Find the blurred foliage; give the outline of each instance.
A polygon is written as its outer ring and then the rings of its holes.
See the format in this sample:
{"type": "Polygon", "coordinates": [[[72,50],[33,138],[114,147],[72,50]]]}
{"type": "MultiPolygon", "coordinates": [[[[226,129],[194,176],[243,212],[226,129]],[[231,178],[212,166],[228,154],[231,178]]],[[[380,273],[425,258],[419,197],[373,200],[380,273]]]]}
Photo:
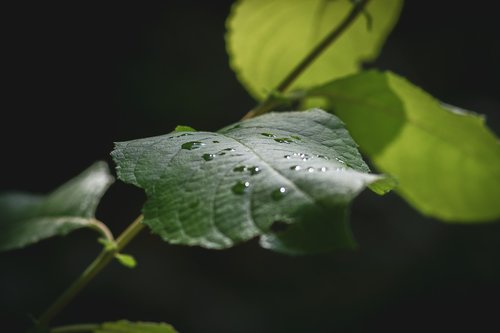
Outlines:
{"type": "MultiPolygon", "coordinates": [[[[138,259],[138,269],[128,271],[116,263],[108,268],[66,309],[55,325],[123,319],[171,322],[181,332],[356,332],[485,329],[496,326],[496,308],[489,306],[500,298],[500,223],[473,226],[447,225],[422,217],[395,195],[380,198],[368,192],[355,201],[351,218],[354,237],[361,246],[356,252],[297,258],[270,253],[251,243],[221,252],[170,246],[144,232],[126,250],[138,259]]],[[[113,142],[172,132],[177,124],[188,124],[199,130],[214,130],[240,119],[254,104],[230,71],[224,45],[224,23],[232,1],[209,2],[188,0],[159,4],[144,3],[122,4],[100,3],[31,4],[30,8],[20,3],[6,3],[3,80],[6,87],[2,110],[6,113],[2,135],[3,148],[1,189],[45,193],[82,171],[91,161],[108,158],[113,142]],[[32,170],[43,161],[43,175],[32,170]]],[[[428,1],[406,1],[402,16],[375,65],[398,73],[445,102],[486,114],[489,126],[498,134],[500,130],[498,87],[500,76],[497,16],[491,2],[428,1]]],[[[21,331],[31,324],[30,315],[38,315],[81,271],[100,250],[93,233],[84,231],[15,252],[0,254],[0,322],[12,332],[21,331]]],[[[111,188],[97,212],[97,217],[109,223],[117,234],[137,215],[144,200],[141,191],[119,183],[111,188]]]]}

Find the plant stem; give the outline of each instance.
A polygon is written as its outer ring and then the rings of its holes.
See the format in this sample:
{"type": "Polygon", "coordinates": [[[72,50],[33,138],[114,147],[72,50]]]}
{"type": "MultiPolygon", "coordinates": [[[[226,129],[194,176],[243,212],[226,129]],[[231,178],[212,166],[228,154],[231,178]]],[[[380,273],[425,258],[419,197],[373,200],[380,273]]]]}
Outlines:
{"type": "Polygon", "coordinates": [[[100,233],[106,240],[114,242],[114,236],[106,225],[100,221],[96,219],[93,219],[88,227],[100,233]]]}
{"type": "Polygon", "coordinates": [[[105,267],[106,267],[113,258],[118,253],[143,229],[144,225],[141,223],[143,219],[143,215],[140,215],[133,223],[129,225],[125,231],[116,239],[116,247],[112,249],[103,249],[99,256],[94,260],[74,283],[41,315],[38,321],[38,326],[43,327],[47,327],[50,322],[61,310],[67,306],[71,300],[105,267]]]}
{"type": "MultiPolygon", "coordinates": [[[[282,80],[274,90],[274,92],[282,93],[286,91],[290,86],[302,73],[306,69],[313,63],[316,58],[332,44],[355,20],[364,10],[367,4],[371,0],[358,0],[349,13],[340,24],[333,29],[324,39],[319,42],[301,62],[297,64],[295,68],[282,80]]],[[[265,113],[269,111],[278,104],[271,93],[266,99],[255,108],[246,114],[242,119],[249,119],[265,113]]]]}

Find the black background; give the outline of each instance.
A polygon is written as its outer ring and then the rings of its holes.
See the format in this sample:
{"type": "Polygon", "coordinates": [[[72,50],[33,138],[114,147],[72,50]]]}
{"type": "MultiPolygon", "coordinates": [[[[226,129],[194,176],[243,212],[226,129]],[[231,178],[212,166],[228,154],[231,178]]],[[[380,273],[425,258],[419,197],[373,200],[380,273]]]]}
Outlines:
{"type": "MultiPolygon", "coordinates": [[[[263,250],[254,241],[223,252],[168,245],[145,231],[126,250],[137,258],[140,265],[132,271],[113,263],[57,318],[55,324],[94,322],[122,319],[172,322],[181,333],[208,332],[319,332],[448,331],[469,326],[477,331],[496,330],[500,292],[500,224],[448,225],[422,216],[393,193],[381,198],[366,191],[353,205],[351,225],[360,250],[321,256],[289,257],[263,250]]],[[[74,176],[96,160],[108,160],[113,142],[168,133],[179,123],[205,130],[215,130],[241,118],[254,104],[229,69],[223,38],[225,20],[232,1],[199,1],[186,1],[119,3],[14,4],[3,5],[1,132],[1,190],[18,190],[45,193],[74,176]]],[[[500,58],[498,18],[492,1],[407,1],[400,21],[376,63],[368,66],[396,71],[445,102],[486,114],[489,126],[500,133],[500,58]]],[[[21,332],[30,325],[30,315],[38,315],[83,269],[100,250],[91,231],[82,231],[17,251],[0,254],[0,332],[21,332]]],[[[117,182],[109,191],[98,209],[98,217],[108,223],[116,234],[138,215],[145,196],[139,190],[117,182]]]]}

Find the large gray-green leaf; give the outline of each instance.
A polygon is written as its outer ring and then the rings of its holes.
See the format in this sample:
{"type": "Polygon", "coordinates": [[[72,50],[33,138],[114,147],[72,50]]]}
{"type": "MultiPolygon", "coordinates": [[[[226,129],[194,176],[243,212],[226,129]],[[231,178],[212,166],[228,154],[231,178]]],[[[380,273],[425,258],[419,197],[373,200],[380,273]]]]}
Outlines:
{"type": "Polygon", "coordinates": [[[143,210],[145,218],[144,223],[168,242],[219,249],[229,247],[260,235],[262,246],[285,252],[300,253],[319,252],[341,247],[351,247],[353,243],[346,223],[345,212],[349,203],[365,186],[378,181],[383,177],[370,174],[353,141],[338,118],[320,110],[305,112],[272,113],[225,128],[216,133],[204,132],[174,132],[168,135],[118,143],[112,154],[117,166],[118,177],[122,180],[145,189],[148,199],[143,210]]]}
{"type": "Polygon", "coordinates": [[[484,125],[484,118],[479,115],[442,104],[431,96],[404,79],[392,73],[384,73],[370,71],[330,83],[310,91],[311,95],[328,97],[332,109],[346,124],[353,137],[381,171],[394,175],[399,181],[398,192],[409,202],[424,214],[452,222],[471,222],[492,220],[500,218],[500,144],[498,138],[484,125]]]}
{"type": "Polygon", "coordinates": [[[76,229],[89,226],[94,223],[94,213],[101,197],[113,181],[107,166],[104,162],[97,162],[81,174],[63,185],[47,196],[21,193],[1,194],[0,199],[0,251],[8,250],[22,247],[56,235],[64,235],[76,229]]]}
{"type": "MultiPolygon", "coordinates": [[[[246,89],[257,99],[263,99],[328,33],[342,21],[352,8],[351,0],[240,0],[233,7],[232,12],[227,22],[227,30],[226,43],[231,66],[246,89]]],[[[371,18],[371,24],[367,24],[365,17],[360,16],[353,23],[295,82],[291,88],[306,88],[357,72],[360,68],[361,62],[373,59],[379,54],[382,45],[398,19],[403,0],[373,0],[368,3],[366,10],[371,18]]]]}
{"type": "Polygon", "coordinates": [[[165,323],[141,322],[132,322],[124,320],[113,322],[108,322],[100,324],[83,324],[67,326],[51,329],[51,333],[83,332],[96,333],[178,333],[172,326],[165,323]]]}

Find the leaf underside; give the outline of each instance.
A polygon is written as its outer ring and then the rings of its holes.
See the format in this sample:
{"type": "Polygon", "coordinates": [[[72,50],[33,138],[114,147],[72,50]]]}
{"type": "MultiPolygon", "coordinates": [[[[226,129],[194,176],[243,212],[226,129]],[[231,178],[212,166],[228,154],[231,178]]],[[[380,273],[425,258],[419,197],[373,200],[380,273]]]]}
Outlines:
{"type": "Polygon", "coordinates": [[[89,226],[93,221],[96,208],[102,196],[113,181],[105,162],[97,162],[81,174],[66,183],[48,195],[37,195],[22,193],[5,193],[0,196],[0,251],[15,249],[37,242],[43,239],[59,235],[64,235],[74,230],[89,226]]]}
{"type": "MultiPolygon", "coordinates": [[[[241,0],[234,5],[230,16],[227,21],[226,47],[230,56],[230,63],[238,78],[252,96],[259,100],[264,99],[293,68],[334,28],[342,21],[352,8],[352,2],[347,0],[330,1],[326,0],[241,0]]],[[[339,38],[321,54],[295,82],[290,88],[307,88],[360,71],[362,62],[376,58],[385,40],[397,21],[403,4],[403,0],[377,0],[368,2],[366,11],[371,19],[371,27],[366,21],[366,16],[359,16],[339,38]]]]}
{"type": "Polygon", "coordinates": [[[207,248],[222,249],[259,236],[264,247],[283,252],[294,253],[322,252],[338,248],[348,248],[354,245],[347,225],[346,210],[351,200],[368,185],[381,181],[383,177],[370,174],[353,141],[338,118],[320,110],[272,113],[227,127],[216,133],[204,132],[171,133],[161,136],[118,143],[112,155],[117,165],[118,178],[145,189],[148,199],[143,209],[145,223],[154,232],[170,243],[201,246],[207,248]]]}
{"type": "Polygon", "coordinates": [[[327,97],[330,109],[344,121],[353,137],[379,170],[395,176],[399,184],[397,191],[411,204],[424,214],[447,221],[468,223],[500,219],[500,140],[485,126],[484,118],[477,114],[442,104],[424,91],[397,75],[389,72],[369,71],[329,83],[311,90],[309,96],[327,97]]]}

